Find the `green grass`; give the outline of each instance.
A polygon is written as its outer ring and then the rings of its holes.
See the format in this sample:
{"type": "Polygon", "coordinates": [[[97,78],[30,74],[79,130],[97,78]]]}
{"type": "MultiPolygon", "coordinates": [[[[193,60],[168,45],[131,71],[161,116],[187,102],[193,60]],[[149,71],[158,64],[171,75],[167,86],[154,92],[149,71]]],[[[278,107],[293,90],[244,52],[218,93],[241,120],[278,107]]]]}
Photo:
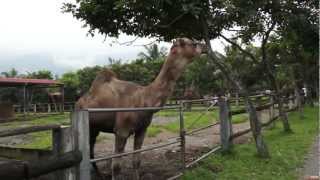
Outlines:
{"type": "MultiPolygon", "coordinates": [[[[69,117],[69,113],[64,113],[66,114],[62,114],[54,115],[46,117],[38,118],[34,120],[26,121],[16,121],[14,122],[1,124],[2,126],[7,128],[8,129],[12,129],[20,127],[25,127],[35,125],[57,124],[68,124],[70,121],[69,117]]],[[[50,149],[52,146],[52,135],[51,131],[40,131],[42,132],[31,133],[27,135],[31,137],[32,141],[17,145],[17,147],[21,148],[38,149],[50,149]]]]}
{"type": "Polygon", "coordinates": [[[17,145],[18,148],[36,149],[47,149],[47,150],[52,148],[52,135],[51,131],[40,131],[42,132],[33,133],[29,134],[32,136],[32,141],[28,143],[24,144],[17,145]]]}
{"type": "Polygon", "coordinates": [[[152,125],[148,127],[147,132],[147,136],[150,137],[156,137],[159,133],[163,132],[162,131],[161,127],[154,125],[152,125]]]}
{"type": "MultiPolygon", "coordinates": [[[[211,111],[206,112],[208,113],[204,113],[206,109],[202,108],[203,111],[198,111],[198,109],[195,111],[188,112],[184,112],[184,121],[186,130],[190,130],[206,126],[211,124],[217,122],[218,116],[218,112],[217,110],[211,111]]],[[[157,114],[157,115],[169,117],[176,117],[177,119],[176,121],[163,125],[152,125],[148,128],[152,128],[151,129],[150,131],[153,136],[157,135],[153,133],[160,133],[162,128],[163,129],[176,133],[179,132],[180,125],[179,122],[178,113],[173,111],[162,111],[157,114]]],[[[242,123],[248,120],[248,115],[246,114],[240,114],[238,115],[232,116],[232,122],[236,124],[238,123],[242,123]]]]}
{"type": "Polygon", "coordinates": [[[67,124],[70,122],[69,113],[63,113],[65,114],[60,114],[52,115],[45,117],[37,118],[33,120],[23,121],[15,121],[6,123],[2,123],[1,125],[2,127],[11,128],[19,127],[23,125],[24,126],[40,125],[53,124],[67,124]]]}
{"type": "Polygon", "coordinates": [[[231,179],[236,180],[292,180],[298,178],[298,169],[303,166],[305,156],[314,140],[315,137],[318,132],[318,107],[313,108],[307,107],[305,110],[305,120],[300,120],[297,112],[290,113],[289,117],[291,126],[294,133],[287,134],[283,132],[282,127],[280,122],[277,122],[276,127],[270,130],[265,130],[263,133],[271,155],[271,159],[261,159],[256,156],[256,148],[252,140],[250,144],[235,145],[233,154],[223,155],[219,154],[213,155],[206,159],[197,167],[187,172],[182,179],[187,180],[194,180],[192,179],[203,180],[212,179],[227,180],[231,179]]]}

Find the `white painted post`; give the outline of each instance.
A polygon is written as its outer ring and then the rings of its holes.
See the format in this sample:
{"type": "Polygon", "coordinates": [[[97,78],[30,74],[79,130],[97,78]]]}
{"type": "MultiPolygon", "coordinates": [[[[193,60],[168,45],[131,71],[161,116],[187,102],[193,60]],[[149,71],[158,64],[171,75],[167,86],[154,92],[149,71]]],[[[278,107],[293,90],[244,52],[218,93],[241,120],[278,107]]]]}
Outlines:
{"type": "Polygon", "coordinates": [[[91,180],[91,176],[90,171],[91,168],[90,157],[89,134],[89,115],[88,111],[75,111],[72,115],[72,128],[74,140],[75,149],[79,150],[82,154],[82,160],[80,164],[78,166],[76,171],[77,180],[91,180]]]}
{"type": "Polygon", "coordinates": [[[52,104],[48,103],[48,113],[51,113],[51,105],[52,104]]]}
{"type": "Polygon", "coordinates": [[[35,104],[34,103],[33,108],[34,113],[37,113],[37,105],[35,104]]]}

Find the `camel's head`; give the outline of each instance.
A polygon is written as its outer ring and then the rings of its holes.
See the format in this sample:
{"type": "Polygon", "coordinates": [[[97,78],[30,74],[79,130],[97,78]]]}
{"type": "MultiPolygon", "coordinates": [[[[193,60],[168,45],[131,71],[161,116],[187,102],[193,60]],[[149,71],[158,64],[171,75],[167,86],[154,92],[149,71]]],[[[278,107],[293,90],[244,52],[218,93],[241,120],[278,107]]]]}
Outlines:
{"type": "Polygon", "coordinates": [[[204,47],[201,43],[191,40],[187,38],[178,38],[173,41],[173,44],[170,50],[170,51],[169,55],[175,58],[176,59],[182,60],[183,59],[189,62],[191,62],[194,57],[198,57],[203,52],[204,48],[204,47]]]}

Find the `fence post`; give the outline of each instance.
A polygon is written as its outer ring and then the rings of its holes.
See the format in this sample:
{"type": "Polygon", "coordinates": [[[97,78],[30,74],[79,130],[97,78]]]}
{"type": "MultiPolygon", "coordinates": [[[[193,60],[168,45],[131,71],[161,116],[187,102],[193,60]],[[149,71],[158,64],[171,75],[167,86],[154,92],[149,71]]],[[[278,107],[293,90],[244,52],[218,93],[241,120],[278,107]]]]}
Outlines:
{"type": "Polygon", "coordinates": [[[33,106],[33,112],[36,113],[37,113],[37,105],[35,103],[33,106]]]}
{"type": "Polygon", "coordinates": [[[293,97],[295,97],[290,94],[288,103],[289,109],[290,110],[294,108],[294,104],[293,97]]]}
{"type": "MultiPolygon", "coordinates": [[[[275,116],[274,105],[275,101],[273,95],[270,95],[270,99],[268,100],[270,100],[269,104],[270,102],[269,113],[269,121],[271,121],[275,116]]],[[[275,125],[275,121],[274,121],[270,124],[270,128],[274,128],[276,124],[275,125]]]]}
{"type": "Polygon", "coordinates": [[[230,112],[226,98],[227,97],[221,96],[220,96],[218,100],[219,110],[220,129],[220,134],[221,146],[222,152],[230,152],[232,147],[232,143],[230,140],[230,138],[232,134],[232,129],[231,116],[229,116],[230,112]]]}
{"type": "MultiPolygon", "coordinates": [[[[52,149],[54,155],[59,156],[64,153],[69,152],[75,149],[72,133],[71,127],[62,127],[59,129],[53,130],[52,135],[53,139],[52,144],[53,142],[52,149]]],[[[63,180],[76,180],[75,172],[75,168],[73,167],[71,168],[69,168],[56,173],[56,179],[63,180]]]]}
{"type": "Polygon", "coordinates": [[[48,113],[51,113],[51,105],[52,104],[48,103],[48,113]]]}
{"type": "Polygon", "coordinates": [[[185,138],[184,120],[183,113],[184,103],[182,100],[180,103],[179,113],[180,127],[180,141],[181,145],[180,143],[181,149],[181,159],[182,171],[183,173],[186,167],[185,154],[185,148],[186,150],[185,145],[186,145],[185,138]]]}
{"type": "Polygon", "coordinates": [[[295,89],[296,103],[297,109],[298,107],[299,115],[300,119],[304,119],[304,117],[302,103],[303,99],[302,101],[302,97],[300,93],[300,89],[296,87],[295,89]]]}
{"type": "Polygon", "coordinates": [[[236,107],[240,106],[239,105],[239,95],[237,91],[236,96],[236,107]]]}
{"type": "Polygon", "coordinates": [[[82,159],[81,163],[77,166],[76,170],[76,174],[77,180],[90,180],[91,178],[90,170],[91,170],[90,156],[89,137],[89,112],[87,111],[76,111],[72,113],[72,127],[75,149],[80,151],[81,153],[82,151],[82,159]]]}

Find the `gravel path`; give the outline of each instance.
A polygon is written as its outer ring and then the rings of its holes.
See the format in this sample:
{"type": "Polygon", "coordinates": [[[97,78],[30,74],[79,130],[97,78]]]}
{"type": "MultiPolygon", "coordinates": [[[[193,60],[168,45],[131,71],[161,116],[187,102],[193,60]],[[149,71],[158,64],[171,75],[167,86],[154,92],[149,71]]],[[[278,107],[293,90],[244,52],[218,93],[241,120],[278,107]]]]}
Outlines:
{"type": "Polygon", "coordinates": [[[320,153],[319,138],[319,134],[317,138],[316,138],[315,142],[312,146],[310,152],[307,156],[305,162],[305,164],[302,171],[302,175],[300,179],[303,180],[308,179],[317,179],[319,180],[320,171],[319,168],[319,157],[320,153]]]}

